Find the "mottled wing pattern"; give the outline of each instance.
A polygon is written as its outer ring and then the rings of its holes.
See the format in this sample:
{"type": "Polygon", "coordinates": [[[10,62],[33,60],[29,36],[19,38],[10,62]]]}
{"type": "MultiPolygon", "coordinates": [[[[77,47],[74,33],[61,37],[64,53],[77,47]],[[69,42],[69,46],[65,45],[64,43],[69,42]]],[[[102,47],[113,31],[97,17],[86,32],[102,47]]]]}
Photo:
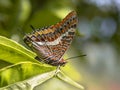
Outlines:
{"type": "Polygon", "coordinates": [[[44,28],[42,29],[38,29],[38,30],[33,32],[32,34],[28,35],[25,36],[24,40],[27,44],[27,41],[31,41],[28,46],[32,47],[33,51],[37,53],[38,57],[36,58],[40,58],[45,61],[44,62],[49,64],[50,63],[53,61],[57,62],[61,60],[62,57],[70,45],[72,41],[75,34],[75,30],[77,25],[78,20],[76,14],[76,13],[77,12],[73,11],[71,12],[60,22],[56,24],[49,27],[44,28]],[[26,39],[30,39],[31,40],[26,40],[26,39]]]}
{"type": "Polygon", "coordinates": [[[75,34],[75,32],[78,20],[76,14],[76,12],[72,11],[74,12],[72,12],[65,17],[61,22],[56,24],[56,25],[50,27],[50,28],[55,30],[55,31],[54,35],[55,34],[57,38],[53,41],[54,45],[50,45],[51,50],[52,49],[55,61],[56,60],[60,60],[60,59],[64,54],[69,47],[72,41],[75,34]]]}

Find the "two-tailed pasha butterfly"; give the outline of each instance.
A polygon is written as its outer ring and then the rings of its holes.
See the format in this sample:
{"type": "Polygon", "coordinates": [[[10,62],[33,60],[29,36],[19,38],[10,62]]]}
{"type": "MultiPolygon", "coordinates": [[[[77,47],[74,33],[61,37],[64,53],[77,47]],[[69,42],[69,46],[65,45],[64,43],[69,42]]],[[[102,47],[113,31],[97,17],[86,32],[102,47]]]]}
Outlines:
{"type": "Polygon", "coordinates": [[[53,66],[62,66],[66,64],[68,62],[64,60],[63,57],[64,54],[70,45],[75,35],[76,28],[78,21],[78,19],[75,11],[73,11],[69,13],[63,20],[56,24],[51,26],[40,29],[37,29],[35,30],[31,33],[24,36],[24,42],[38,55],[34,58],[36,59],[47,64],[49,64],[53,66]]]}

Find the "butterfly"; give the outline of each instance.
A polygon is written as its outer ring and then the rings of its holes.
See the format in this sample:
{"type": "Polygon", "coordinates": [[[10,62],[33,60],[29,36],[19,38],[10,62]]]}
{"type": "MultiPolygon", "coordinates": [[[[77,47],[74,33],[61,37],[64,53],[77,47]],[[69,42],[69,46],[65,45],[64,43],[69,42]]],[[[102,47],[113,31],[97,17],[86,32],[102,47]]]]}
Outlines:
{"type": "Polygon", "coordinates": [[[78,21],[77,15],[75,11],[71,11],[63,20],[58,23],[54,25],[48,26],[50,27],[45,27],[41,29],[35,29],[32,27],[34,30],[32,33],[25,35],[23,39],[26,44],[38,55],[34,58],[36,59],[47,64],[49,64],[53,66],[64,66],[67,62],[67,61],[63,59],[63,56],[71,44],[71,42],[72,42],[75,35],[75,33],[78,21]]]}

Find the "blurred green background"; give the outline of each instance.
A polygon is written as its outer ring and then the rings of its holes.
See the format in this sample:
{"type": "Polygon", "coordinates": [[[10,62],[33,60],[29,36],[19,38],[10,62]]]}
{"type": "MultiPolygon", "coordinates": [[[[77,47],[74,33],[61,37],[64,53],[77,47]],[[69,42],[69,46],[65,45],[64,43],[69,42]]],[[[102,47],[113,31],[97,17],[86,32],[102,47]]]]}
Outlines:
{"type": "MultiPolygon", "coordinates": [[[[70,11],[74,10],[77,12],[79,20],[77,31],[76,35],[71,46],[67,52],[65,56],[67,56],[64,58],[69,58],[73,56],[81,55],[82,54],[80,53],[88,55],[87,56],[79,58],[75,58],[67,61],[69,61],[69,62],[65,67],[61,68],[64,72],[74,80],[80,83],[86,87],[86,90],[120,90],[120,59],[119,61],[120,55],[120,0],[59,0],[6,0],[0,0],[0,35],[7,37],[16,41],[23,45],[25,45],[22,39],[26,32],[27,33],[31,32],[33,30],[29,27],[32,25],[36,28],[40,28],[54,24],[58,22],[66,16],[70,11]],[[81,36],[78,35],[80,34],[81,36]]],[[[55,78],[40,86],[35,88],[40,88],[43,90],[78,90],[78,89],[66,84],[55,78]]]]}

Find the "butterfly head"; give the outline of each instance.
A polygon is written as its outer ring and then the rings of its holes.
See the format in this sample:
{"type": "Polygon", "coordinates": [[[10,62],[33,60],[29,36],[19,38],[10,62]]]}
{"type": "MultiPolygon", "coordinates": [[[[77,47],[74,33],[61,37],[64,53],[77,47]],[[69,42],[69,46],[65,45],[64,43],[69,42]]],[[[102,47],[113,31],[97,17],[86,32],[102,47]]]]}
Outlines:
{"type": "Polygon", "coordinates": [[[60,61],[60,66],[66,66],[64,65],[68,62],[62,58],[60,61]]]}

